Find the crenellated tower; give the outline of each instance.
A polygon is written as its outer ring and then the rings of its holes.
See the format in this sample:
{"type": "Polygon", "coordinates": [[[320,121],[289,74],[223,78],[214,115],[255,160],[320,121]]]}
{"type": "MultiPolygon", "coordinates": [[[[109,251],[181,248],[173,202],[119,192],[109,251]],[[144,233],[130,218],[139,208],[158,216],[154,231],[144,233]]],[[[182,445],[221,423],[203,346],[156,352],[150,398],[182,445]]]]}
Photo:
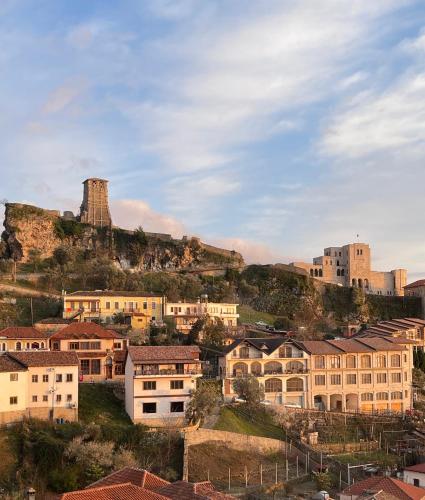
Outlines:
{"type": "Polygon", "coordinates": [[[108,198],[108,181],[104,179],[94,178],[88,178],[83,183],[84,186],[83,199],[80,210],[80,222],[102,227],[110,227],[112,223],[109,207],[108,198]]]}

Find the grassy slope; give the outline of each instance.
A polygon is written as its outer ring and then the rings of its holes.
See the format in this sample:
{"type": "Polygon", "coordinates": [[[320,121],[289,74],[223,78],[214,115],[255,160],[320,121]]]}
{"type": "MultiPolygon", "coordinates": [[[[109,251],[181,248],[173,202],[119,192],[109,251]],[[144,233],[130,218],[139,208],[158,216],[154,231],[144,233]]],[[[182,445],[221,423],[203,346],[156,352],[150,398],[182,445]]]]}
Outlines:
{"type": "Polygon", "coordinates": [[[264,312],[258,311],[247,305],[240,305],[238,308],[238,312],[240,315],[240,323],[254,323],[260,321],[262,321],[272,325],[277,317],[277,316],[264,312]]]}
{"type": "Polygon", "coordinates": [[[253,418],[243,411],[241,407],[223,407],[221,410],[219,419],[213,429],[238,433],[284,440],[285,436],[283,429],[273,424],[271,417],[266,413],[260,415],[253,418]]]}
{"type": "Polygon", "coordinates": [[[117,398],[113,393],[112,387],[102,384],[80,384],[79,389],[79,420],[83,423],[115,424],[128,425],[132,423],[124,408],[124,403],[117,398]]]}

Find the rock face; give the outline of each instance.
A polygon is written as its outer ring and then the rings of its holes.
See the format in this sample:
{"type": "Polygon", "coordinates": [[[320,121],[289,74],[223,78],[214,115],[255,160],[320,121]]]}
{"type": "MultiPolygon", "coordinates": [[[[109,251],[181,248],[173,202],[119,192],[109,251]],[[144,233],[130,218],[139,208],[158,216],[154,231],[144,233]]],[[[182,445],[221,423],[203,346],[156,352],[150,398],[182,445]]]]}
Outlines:
{"type": "Polygon", "coordinates": [[[5,230],[2,235],[0,250],[0,258],[11,259],[24,263],[31,259],[34,252],[42,259],[50,258],[57,247],[67,247],[81,254],[86,258],[107,257],[124,269],[141,270],[149,270],[240,267],[244,265],[243,258],[239,253],[207,245],[195,238],[185,238],[178,240],[155,233],[144,233],[140,231],[130,231],[119,228],[97,227],[61,217],[59,212],[47,210],[28,205],[8,203],[6,207],[4,224],[5,230]]]}

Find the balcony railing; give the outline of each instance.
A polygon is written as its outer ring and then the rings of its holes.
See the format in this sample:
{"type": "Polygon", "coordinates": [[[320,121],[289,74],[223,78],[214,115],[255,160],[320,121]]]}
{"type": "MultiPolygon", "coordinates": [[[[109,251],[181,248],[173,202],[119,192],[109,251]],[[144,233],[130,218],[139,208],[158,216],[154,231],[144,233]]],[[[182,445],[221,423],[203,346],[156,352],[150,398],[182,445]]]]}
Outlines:
{"type": "Polygon", "coordinates": [[[161,369],[155,370],[137,370],[133,371],[135,376],[158,376],[181,375],[197,375],[202,374],[202,370],[198,369],[176,370],[161,369]]]}
{"type": "MultiPolygon", "coordinates": [[[[251,374],[257,377],[267,376],[272,375],[291,375],[306,374],[310,371],[306,368],[305,369],[287,370],[266,370],[263,372],[251,372],[251,374]]],[[[249,372],[242,372],[234,370],[233,371],[233,377],[240,377],[247,376],[249,372]]]]}
{"type": "Polygon", "coordinates": [[[241,354],[237,355],[232,357],[231,359],[262,359],[262,354],[260,353],[256,354],[252,353],[250,353],[245,355],[241,354]]]}

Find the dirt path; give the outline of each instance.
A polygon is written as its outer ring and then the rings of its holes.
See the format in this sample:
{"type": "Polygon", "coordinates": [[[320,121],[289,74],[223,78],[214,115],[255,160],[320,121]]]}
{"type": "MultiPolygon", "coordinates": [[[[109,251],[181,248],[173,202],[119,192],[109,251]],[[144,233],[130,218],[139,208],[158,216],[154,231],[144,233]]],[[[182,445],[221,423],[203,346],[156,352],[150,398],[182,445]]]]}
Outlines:
{"type": "Polygon", "coordinates": [[[61,295],[59,294],[51,293],[33,289],[31,288],[18,285],[14,284],[8,284],[0,282],[0,291],[11,292],[17,295],[28,297],[46,297],[60,299],[61,295]]]}

